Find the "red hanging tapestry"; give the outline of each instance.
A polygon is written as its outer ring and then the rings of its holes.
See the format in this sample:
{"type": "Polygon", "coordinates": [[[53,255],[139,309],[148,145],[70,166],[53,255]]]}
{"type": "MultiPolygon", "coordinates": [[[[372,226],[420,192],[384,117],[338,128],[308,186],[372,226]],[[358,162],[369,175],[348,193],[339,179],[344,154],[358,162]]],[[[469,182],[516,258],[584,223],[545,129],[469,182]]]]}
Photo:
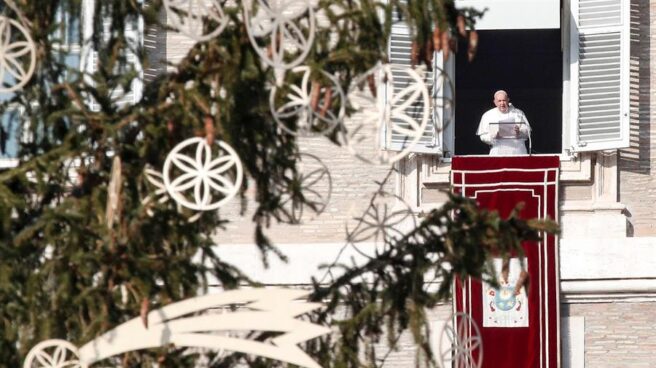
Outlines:
{"type": "MultiPolygon", "coordinates": [[[[456,283],[454,290],[454,309],[469,314],[479,327],[483,343],[482,367],[497,368],[560,368],[559,292],[557,236],[544,234],[542,242],[526,242],[522,244],[525,252],[523,259],[512,258],[505,273],[501,272],[501,260],[494,261],[500,285],[498,289],[472,279],[456,283]],[[522,262],[528,274],[528,294],[522,286],[526,275],[521,266],[522,262]]],[[[475,199],[481,207],[497,210],[504,219],[520,201],[525,204],[519,216],[525,219],[538,218],[557,219],[558,195],[559,158],[555,156],[518,156],[514,157],[454,157],[452,161],[451,182],[453,191],[475,199]]],[[[475,356],[481,353],[475,350],[475,356]]]]}

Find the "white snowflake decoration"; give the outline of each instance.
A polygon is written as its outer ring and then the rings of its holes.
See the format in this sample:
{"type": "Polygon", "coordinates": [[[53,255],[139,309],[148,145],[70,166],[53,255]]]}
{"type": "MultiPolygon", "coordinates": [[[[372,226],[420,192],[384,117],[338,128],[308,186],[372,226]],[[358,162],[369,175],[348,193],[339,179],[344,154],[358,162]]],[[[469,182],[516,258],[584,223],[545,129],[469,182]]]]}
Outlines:
{"type": "Polygon", "coordinates": [[[0,84],[0,93],[13,92],[23,87],[29,80],[34,72],[36,61],[36,50],[35,45],[29,33],[21,24],[16,21],[4,16],[0,16],[0,84]]]}
{"type": "Polygon", "coordinates": [[[409,205],[402,200],[399,196],[385,192],[378,192],[365,211],[358,217],[354,217],[350,227],[347,223],[347,240],[352,243],[371,242],[378,244],[390,245],[393,241],[401,238],[408,232],[404,230],[414,229],[416,225],[415,217],[412,210],[409,205]]]}
{"type": "Polygon", "coordinates": [[[263,62],[275,69],[280,71],[289,70],[302,63],[308,54],[314,41],[316,23],[314,10],[309,0],[245,0],[244,5],[244,20],[251,43],[263,62]]]}
{"type": "Polygon", "coordinates": [[[371,112],[363,113],[362,120],[359,126],[351,129],[347,135],[343,135],[342,139],[352,154],[366,162],[393,163],[400,160],[409,154],[422,137],[430,120],[432,102],[424,78],[424,67],[413,68],[386,64],[380,64],[355,80],[349,95],[349,102],[354,109],[362,111],[364,105],[368,105],[371,112]],[[398,152],[384,149],[391,146],[391,138],[394,134],[407,137],[402,150],[398,152]],[[365,155],[360,147],[363,140],[370,139],[371,135],[375,135],[374,141],[375,147],[372,155],[365,155]],[[386,83],[386,97],[381,91],[373,92],[366,86],[368,79],[373,77],[377,87],[381,83],[386,83]],[[386,134],[380,131],[384,128],[386,134]],[[420,106],[418,112],[416,106],[420,106]]]}
{"type": "Polygon", "coordinates": [[[24,362],[23,368],[85,368],[88,366],[80,362],[78,348],[72,344],[64,340],[53,339],[41,342],[33,347],[28,354],[24,362]]]}
{"type": "Polygon", "coordinates": [[[329,169],[325,165],[318,157],[311,154],[301,153],[297,161],[297,177],[293,178],[297,181],[300,190],[304,198],[307,203],[302,203],[296,198],[286,193],[281,197],[281,205],[286,212],[288,222],[294,224],[301,223],[302,220],[309,220],[308,216],[304,215],[307,211],[308,203],[312,204],[313,208],[309,208],[317,217],[327,208],[332,192],[332,180],[329,169]]]}
{"type": "Polygon", "coordinates": [[[466,313],[458,312],[446,322],[440,336],[440,347],[446,347],[438,353],[442,367],[467,368],[481,368],[483,360],[483,342],[479,328],[475,321],[466,313]]]}
{"type": "Polygon", "coordinates": [[[237,194],[241,185],[243,177],[242,163],[234,149],[224,142],[217,140],[214,145],[219,147],[218,157],[212,158],[212,147],[207,143],[205,138],[195,137],[184,141],[179,144],[169,153],[164,164],[163,171],[164,185],[171,198],[181,205],[190,209],[200,211],[206,211],[218,209],[237,194]]]}
{"type": "Polygon", "coordinates": [[[226,15],[221,0],[164,0],[164,5],[166,9],[168,18],[171,22],[176,30],[196,41],[200,42],[209,40],[219,35],[229,23],[229,19],[226,15]],[[205,18],[218,24],[217,27],[206,33],[204,28],[205,24],[205,18]]]}
{"type": "Polygon", "coordinates": [[[318,98],[316,106],[312,106],[313,89],[315,85],[310,79],[311,71],[308,66],[295,67],[292,72],[302,74],[300,85],[290,85],[290,92],[283,96],[279,96],[281,88],[274,86],[270,93],[270,109],[274,119],[282,129],[293,135],[306,136],[328,133],[344,120],[345,110],[345,95],[336,77],[324,71],[321,72],[324,77],[331,82],[329,86],[324,85],[318,86],[318,98]],[[282,103],[278,102],[282,98],[282,103]],[[294,123],[296,127],[291,126],[294,123]]]}

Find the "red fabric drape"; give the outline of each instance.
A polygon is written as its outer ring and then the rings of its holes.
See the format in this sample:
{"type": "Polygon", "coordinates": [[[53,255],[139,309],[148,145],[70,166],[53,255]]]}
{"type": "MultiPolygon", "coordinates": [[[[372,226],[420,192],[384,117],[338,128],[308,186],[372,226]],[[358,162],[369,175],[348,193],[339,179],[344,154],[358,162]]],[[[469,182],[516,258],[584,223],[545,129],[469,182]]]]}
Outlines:
{"type": "MultiPolygon", "coordinates": [[[[454,306],[457,312],[467,312],[479,326],[483,341],[483,367],[496,368],[513,368],[524,367],[547,368],[560,367],[558,250],[556,236],[543,234],[543,241],[523,243],[529,276],[528,299],[528,327],[484,327],[484,308],[495,309],[483,303],[483,285],[478,280],[468,280],[462,284],[458,282],[454,289],[454,306]]],[[[453,191],[476,199],[481,207],[497,210],[501,216],[506,217],[518,203],[525,203],[520,215],[524,219],[537,218],[557,219],[559,158],[555,156],[477,157],[453,157],[451,178],[453,191]]]]}

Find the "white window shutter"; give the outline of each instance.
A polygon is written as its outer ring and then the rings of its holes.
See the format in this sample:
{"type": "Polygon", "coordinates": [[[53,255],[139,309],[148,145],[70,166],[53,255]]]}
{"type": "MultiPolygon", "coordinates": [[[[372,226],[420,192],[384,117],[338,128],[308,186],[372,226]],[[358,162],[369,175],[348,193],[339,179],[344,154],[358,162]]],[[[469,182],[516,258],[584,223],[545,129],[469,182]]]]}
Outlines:
{"type": "Polygon", "coordinates": [[[138,23],[127,23],[125,32],[125,36],[130,47],[126,51],[127,62],[132,65],[139,74],[139,77],[133,80],[129,91],[116,91],[118,105],[134,105],[141,99],[143,74],[142,70],[142,66],[136,51],[143,46],[143,27],[142,22],[140,19],[138,23]]]}
{"type": "MultiPolygon", "coordinates": [[[[389,47],[390,63],[392,66],[393,79],[394,85],[386,87],[397,92],[405,88],[410,81],[405,73],[400,72],[398,68],[407,68],[411,66],[411,58],[412,38],[409,27],[404,22],[398,22],[393,25],[390,38],[389,47]]],[[[422,136],[415,146],[411,148],[410,152],[423,153],[430,153],[437,154],[441,153],[439,143],[442,139],[439,139],[435,123],[438,112],[432,111],[428,122],[422,136]]],[[[385,149],[396,151],[400,151],[405,149],[413,139],[403,134],[392,131],[388,131],[384,133],[391,135],[388,139],[384,139],[387,145],[385,149]]],[[[420,121],[421,112],[424,108],[423,104],[417,102],[406,109],[406,114],[412,117],[416,117],[418,122],[420,121]]],[[[424,80],[429,90],[429,94],[433,97],[433,71],[427,71],[424,75],[424,80]]],[[[392,118],[391,125],[397,125],[401,128],[407,128],[408,124],[399,119],[392,118]]],[[[441,60],[441,57],[435,57],[434,60],[441,60]]],[[[404,101],[398,101],[397,104],[402,104],[404,101]]],[[[431,110],[435,104],[431,102],[431,110]]]]}
{"type": "Polygon", "coordinates": [[[574,151],[587,151],[624,148],[629,146],[629,4],[628,0],[571,0],[570,69],[572,90],[571,111],[572,116],[570,129],[574,151]]]}

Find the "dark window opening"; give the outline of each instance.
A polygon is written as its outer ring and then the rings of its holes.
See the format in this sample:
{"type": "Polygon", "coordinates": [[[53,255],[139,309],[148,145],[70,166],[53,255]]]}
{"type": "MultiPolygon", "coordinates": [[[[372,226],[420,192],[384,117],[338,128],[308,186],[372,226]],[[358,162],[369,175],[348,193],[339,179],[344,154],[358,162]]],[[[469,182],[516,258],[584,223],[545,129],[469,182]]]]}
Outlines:
{"type": "Polygon", "coordinates": [[[487,154],[490,147],[481,142],[476,133],[482,114],[493,106],[493,95],[496,90],[502,89],[508,92],[512,104],[525,112],[532,129],[532,153],[537,154],[551,153],[559,155],[562,151],[562,67],[561,34],[560,29],[547,29],[543,30],[503,30],[479,31],[479,48],[475,59],[470,63],[467,59],[466,45],[463,41],[459,46],[460,52],[456,53],[455,81],[456,91],[455,134],[455,151],[456,155],[487,154]]]}

